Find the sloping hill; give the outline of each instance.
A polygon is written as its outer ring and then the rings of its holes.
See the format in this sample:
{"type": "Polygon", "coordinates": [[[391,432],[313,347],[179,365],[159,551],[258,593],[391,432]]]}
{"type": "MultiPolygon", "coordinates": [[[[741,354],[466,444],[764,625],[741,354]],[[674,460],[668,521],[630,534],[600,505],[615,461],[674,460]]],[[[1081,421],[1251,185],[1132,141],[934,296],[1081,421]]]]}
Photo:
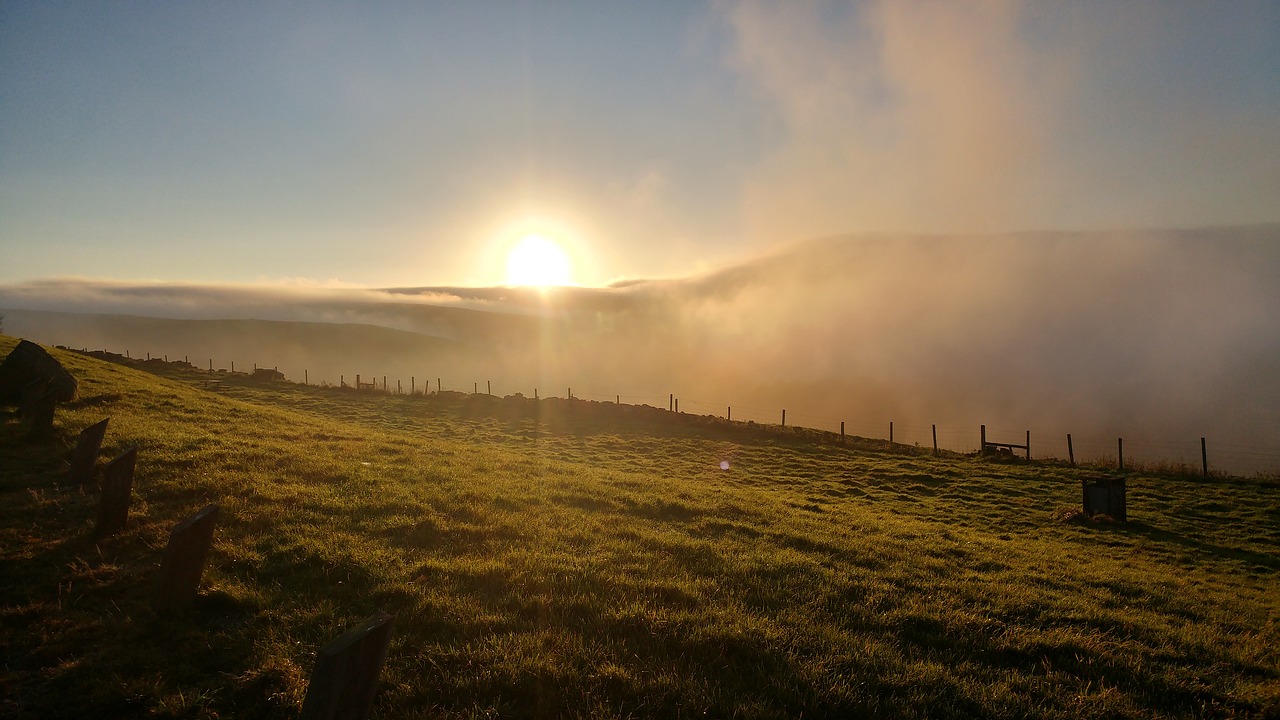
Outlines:
{"type": "Polygon", "coordinates": [[[1084,469],[927,455],[667,413],[578,402],[383,395],[231,378],[224,394],[202,390],[198,373],[165,368],[166,377],[53,350],[81,383],[81,399],[59,409],[55,442],[30,447],[16,417],[0,416],[1,714],[14,718],[100,717],[296,717],[318,647],[378,608],[396,615],[396,631],[375,704],[379,717],[848,717],[1042,717],[1263,716],[1280,710],[1280,592],[1280,489],[1258,481],[1129,475],[1129,524],[1071,521],[1084,469]],[[131,521],[120,536],[94,539],[95,491],[64,487],[61,474],[74,433],[108,415],[107,458],[134,443],[141,447],[131,521]],[[156,618],[149,607],[150,582],[171,526],[210,501],[222,504],[223,514],[199,603],[183,618],[156,618]]]}

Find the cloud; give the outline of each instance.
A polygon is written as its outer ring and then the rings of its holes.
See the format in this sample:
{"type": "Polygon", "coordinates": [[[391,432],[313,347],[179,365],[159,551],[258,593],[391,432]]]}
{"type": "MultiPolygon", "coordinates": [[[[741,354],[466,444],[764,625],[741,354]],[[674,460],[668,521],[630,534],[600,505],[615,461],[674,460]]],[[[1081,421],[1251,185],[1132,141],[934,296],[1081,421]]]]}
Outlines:
{"type": "Polygon", "coordinates": [[[875,0],[863,3],[742,3],[720,6],[736,40],[729,62],[775,123],[772,147],[745,180],[743,207],[752,234],[768,238],[800,238],[851,232],[986,232],[1275,222],[1280,160],[1280,99],[1255,79],[1275,52],[1252,28],[1279,20],[1275,8],[1239,3],[1223,12],[1152,6],[1061,5],[1000,0],[964,3],[875,0]]]}

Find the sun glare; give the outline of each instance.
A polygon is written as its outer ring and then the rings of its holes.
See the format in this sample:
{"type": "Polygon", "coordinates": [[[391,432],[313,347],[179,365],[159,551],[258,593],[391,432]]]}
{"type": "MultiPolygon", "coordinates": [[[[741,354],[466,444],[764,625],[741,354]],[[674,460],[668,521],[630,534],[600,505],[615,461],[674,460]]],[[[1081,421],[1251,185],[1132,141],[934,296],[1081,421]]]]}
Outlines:
{"type": "Polygon", "coordinates": [[[507,256],[506,271],[507,283],[511,285],[544,287],[551,286],[561,286],[571,284],[571,264],[568,256],[560,246],[540,235],[530,234],[521,239],[507,256]]]}

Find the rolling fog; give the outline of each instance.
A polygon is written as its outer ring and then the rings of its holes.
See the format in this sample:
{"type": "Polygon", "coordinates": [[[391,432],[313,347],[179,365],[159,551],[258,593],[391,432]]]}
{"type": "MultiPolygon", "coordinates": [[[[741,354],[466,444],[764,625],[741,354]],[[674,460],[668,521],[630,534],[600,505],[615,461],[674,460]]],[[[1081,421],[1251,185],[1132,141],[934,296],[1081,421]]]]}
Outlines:
{"type": "Polygon", "coordinates": [[[697,277],[632,281],[601,289],[524,290],[447,288],[376,290],[306,287],[148,285],[76,280],[50,280],[0,287],[5,333],[44,342],[190,360],[200,367],[278,366],[291,380],[352,381],[355,373],[409,383],[440,377],[446,389],[468,390],[492,380],[494,392],[574,396],[665,406],[672,392],[685,412],[723,415],[731,404],[734,418],[776,423],[785,407],[788,422],[867,436],[885,437],[893,420],[896,442],[931,444],[930,425],[936,423],[941,446],[972,451],[984,422],[990,439],[1018,442],[1031,430],[1033,454],[1066,457],[1065,433],[1073,433],[1077,458],[1115,457],[1117,436],[1125,437],[1125,459],[1199,462],[1199,437],[1208,437],[1211,466],[1243,473],[1280,471],[1280,225],[1205,230],[1021,234],[993,236],[838,236],[792,244],[746,263],[697,277]],[[36,311],[108,314],[89,317],[36,311]]]}

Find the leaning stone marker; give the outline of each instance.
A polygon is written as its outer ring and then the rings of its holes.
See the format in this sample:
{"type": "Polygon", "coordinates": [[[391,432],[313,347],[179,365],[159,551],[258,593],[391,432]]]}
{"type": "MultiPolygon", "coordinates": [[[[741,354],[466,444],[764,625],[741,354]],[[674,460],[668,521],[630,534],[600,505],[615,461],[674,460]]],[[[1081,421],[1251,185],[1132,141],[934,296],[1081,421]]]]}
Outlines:
{"type": "Polygon", "coordinates": [[[1124,478],[1096,477],[1082,480],[1083,492],[1083,512],[1088,515],[1103,514],[1122,522],[1127,521],[1126,495],[1126,483],[1124,478]]]}
{"type": "Polygon", "coordinates": [[[22,413],[30,419],[30,426],[28,437],[33,440],[43,440],[53,435],[53,423],[56,407],[56,391],[46,386],[45,391],[33,393],[33,397],[27,400],[22,407],[22,413]]]}
{"type": "Polygon", "coordinates": [[[41,346],[23,339],[0,364],[0,404],[19,404],[33,383],[48,382],[54,391],[56,400],[60,402],[69,402],[75,399],[78,388],[77,381],[51,356],[41,346]]]}
{"type": "Polygon", "coordinates": [[[211,547],[219,506],[215,504],[208,506],[174,527],[161,565],[154,601],[154,609],[159,615],[182,609],[191,603],[195,598],[208,554],[211,547]]]}
{"type": "Polygon", "coordinates": [[[82,485],[92,481],[95,468],[109,419],[103,420],[96,424],[87,428],[81,432],[71,460],[68,478],[69,482],[74,485],[82,485]]]}
{"type": "Polygon", "coordinates": [[[362,720],[369,716],[375,693],[377,680],[387,652],[392,632],[393,618],[384,612],[378,612],[325,646],[318,654],[301,712],[302,720],[362,720]]]}
{"type": "Polygon", "coordinates": [[[112,535],[122,529],[127,521],[131,490],[137,454],[136,445],[105,465],[96,530],[98,536],[112,535]]]}

